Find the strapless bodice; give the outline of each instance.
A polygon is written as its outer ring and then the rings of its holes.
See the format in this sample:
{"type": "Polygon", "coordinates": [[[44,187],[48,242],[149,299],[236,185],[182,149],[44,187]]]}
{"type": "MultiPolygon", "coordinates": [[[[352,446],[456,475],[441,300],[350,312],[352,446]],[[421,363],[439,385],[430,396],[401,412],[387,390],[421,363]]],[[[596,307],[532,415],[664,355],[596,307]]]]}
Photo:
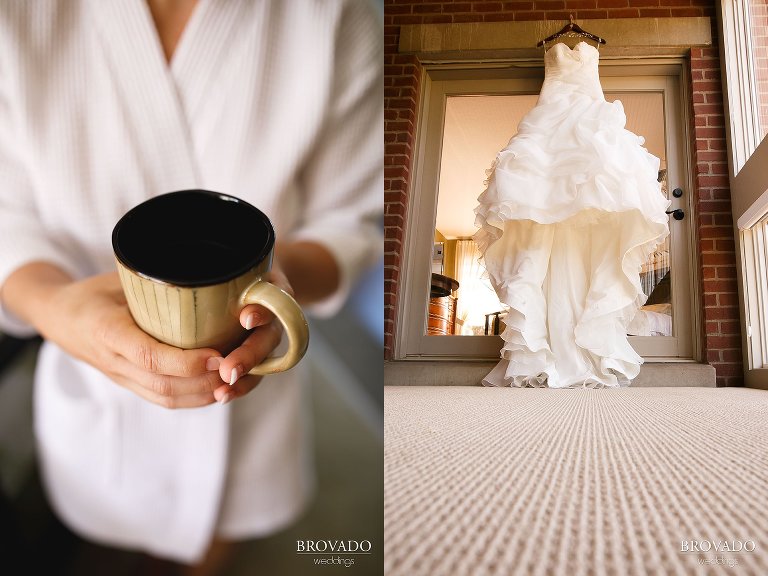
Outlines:
{"type": "Polygon", "coordinates": [[[556,44],[547,50],[544,57],[545,67],[545,80],[541,95],[546,98],[548,92],[556,90],[559,95],[563,93],[564,88],[569,88],[573,91],[581,92],[597,98],[603,98],[598,71],[599,53],[596,48],[585,42],[580,42],[572,49],[563,43],[556,44]]]}

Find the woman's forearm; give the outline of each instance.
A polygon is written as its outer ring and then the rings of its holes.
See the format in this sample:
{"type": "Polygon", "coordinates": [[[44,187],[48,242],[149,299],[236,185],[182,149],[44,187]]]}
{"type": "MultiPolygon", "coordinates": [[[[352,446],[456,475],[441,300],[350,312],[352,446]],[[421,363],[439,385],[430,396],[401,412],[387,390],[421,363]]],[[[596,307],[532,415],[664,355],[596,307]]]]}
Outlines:
{"type": "Polygon", "coordinates": [[[43,332],[43,328],[40,324],[46,308],[45,304],[51,300],[51,296],[55,290],[73,281],[70,275],[54,264],[47,262],[32,262],[19,268],[12,273],[0,288],[0,300],[5,308],[21,320],[35,327],[38,331],[43,332]]]}
{"type": "Polygon", "coordinates": [[[308,304],[321,300],[331,295],[338,288],[340,281],[340,272],[339,267],[335,259],[327,249],[317,243],[300,241],[301,242],[278,243],[276,247],[276,257],[283,272],[287,277],[294,291],[295,298],[299,303],[308,304]]]}
{"type": "MultiPolygon", "coordinates": [[[[303,304],[307,304],[318,301],[332,294],[338,287],[340,280],[340,271],[334,257],[321,245],[309,242],[279,243],[276,248],[276,256],[293,289],[297,301],[303,304]]],[[[46,262],[34,262],[25,265],[13,272],[0,288],[0,298],[4,307],[21,320],[35,326],[40,332],[44,331],[40,324],[41,315],[45,314],[45,303],[50,301],[55,290],[73,281],[70,275],[54,264],[46,262]]]]}

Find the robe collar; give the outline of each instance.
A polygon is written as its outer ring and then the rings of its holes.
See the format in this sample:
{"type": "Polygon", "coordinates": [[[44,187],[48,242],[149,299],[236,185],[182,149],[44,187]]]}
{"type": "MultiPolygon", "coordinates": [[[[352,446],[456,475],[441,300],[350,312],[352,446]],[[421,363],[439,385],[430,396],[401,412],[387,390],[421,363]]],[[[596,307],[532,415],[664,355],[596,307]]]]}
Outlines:
{"type": "Polygon", "coordinates": [[[142,162],[146,172],[147,196],[178,189],[204,187],[199,159],[196,155],[191,127],[205,102],[205,95],[211,93],[210,87],[227,56],[228,48],[244,9],[244,3],[239,0],[220,2],[213,0],[199,0],[178,43],[169,65],[166,59],[150,12],[145,0],[124,0],[116,1],[90,0],[89,6],[104,55],[127,114],[132,120],[129,124],[143,153],[142,162]]]}

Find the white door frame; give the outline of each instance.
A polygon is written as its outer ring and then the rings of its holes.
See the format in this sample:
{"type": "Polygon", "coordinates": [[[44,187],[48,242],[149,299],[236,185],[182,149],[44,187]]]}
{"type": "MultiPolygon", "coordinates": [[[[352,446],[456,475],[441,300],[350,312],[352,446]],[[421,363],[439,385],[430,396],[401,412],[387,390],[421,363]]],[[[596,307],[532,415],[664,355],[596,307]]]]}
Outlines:
{"type": "MultiPolygon", "coordinates": [[[[513,65],[508,64],[445,66],[426,66],[423,71],[421,99],[404,245],[402,282],[398,302],[398,320],[394,354],[396,360],[468,359],[475,360],[497,358],[502,342],[499,336],[426,336],[427,300],[430,282],[430,265],[436,212],[442,130],[444,115],[447,95],[482,94],[538,94],[543,80],[542,62],[521,62],[513,65]]],[[[692,336],[699,333],[698,270],[693,224],[693,186],[689,144],[687,68],[683,58],[637,60],[618,59],[602,61],[600,65],[601,81],[605,91],[651,91],[663,93],[666,119],[668,178],[670,190],[679,186],[685,191],[682,198],[673,200],[672,208],[684,208],[686,216],[682,222],[671,219],[673,262],[672,284],[675,337],[631,337],[630,342],[647,361],[696,361],[700,359],[700,342],[692,336]]]]}

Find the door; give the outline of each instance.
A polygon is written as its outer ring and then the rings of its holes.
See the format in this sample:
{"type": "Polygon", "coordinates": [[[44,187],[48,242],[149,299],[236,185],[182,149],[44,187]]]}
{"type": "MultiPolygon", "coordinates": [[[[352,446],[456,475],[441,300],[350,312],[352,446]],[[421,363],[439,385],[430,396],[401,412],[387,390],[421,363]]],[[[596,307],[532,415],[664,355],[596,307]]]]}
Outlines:
{"type": "MultiPolygon", "coordinates": [[[[398,344],[394,353],[401,359],[450,358],[496,358],[501,347],[499,313],[503,317],[504,305],[497,300],[476,262],[471,237],[475,230],[473,210],[493,158],[515,132],[518,121],[534,106],[544,76],[541,69],[526,68],[517,78],[477,78],[477,71],[434,71],[428,73],[422,111],[407,234],[405,292],[401,302],[398,344]],[[435,282],[447,278],[453,308],[436,306],[442,297],[435,292],[435,282]],[[460,79],[462,74],[476,77],[460,79]],[[439,320],[440,330],[433,328],[439,320]]],[[[607,100],[621,99],[628,119],[627,128],[646,137],[646,147],[663,161],[659,177],[681,219],[670,218],[670,238],[640,273],[650,299],[641,312],[643,322],[634,323],[630,344],[648,361],[692,360],[693,356],[694,268],[690,259],[692,243],[685,122],[680,79],[682,66],[661,68],[662,74],[622,75],[621,67],[613,66],[601,80],[607,100]]],[[[487,75],[504,75],[506,71],[490,70],[487,75]]]]}

